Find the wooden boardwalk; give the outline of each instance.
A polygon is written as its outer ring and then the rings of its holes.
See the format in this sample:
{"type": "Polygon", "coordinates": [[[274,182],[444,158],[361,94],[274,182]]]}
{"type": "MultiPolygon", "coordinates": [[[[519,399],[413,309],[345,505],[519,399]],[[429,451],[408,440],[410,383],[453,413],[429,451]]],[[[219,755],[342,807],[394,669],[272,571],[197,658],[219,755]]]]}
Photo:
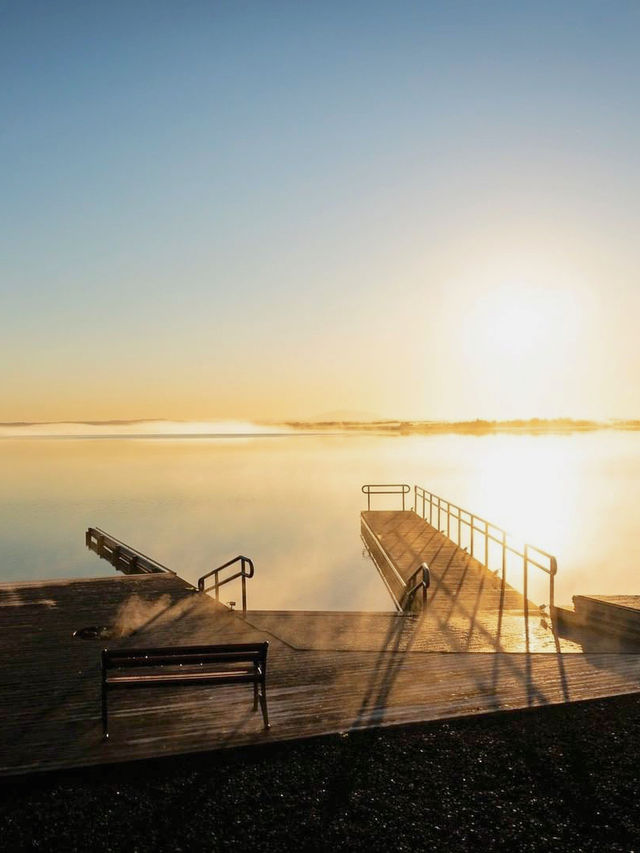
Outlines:
{"type": "MultiPolygon", "coordinates": [[[[137,759],[339,732],[357,728],[422,721],[640,691],[640,655],[594,651],[587,654],[505,652],[494,643],[490,651],[456,649],[457,654],[434,651],[432,629],[426,631],[420,619],[390,614],[316,614],[316,633],[301,634],[313,624],[307,614],[249,613],[246,621],[170,573],[91,579],[0,585],[0,706],[3,722],[0,750],[0,775],[137,759]],[[268,692],[272,729],[265,734],[259,714],[253,714],[249,687],[160,689],[123,692],[110,700],[111,741],[102,742],[100,724],[100,652],[101,648],[265,640],[270,640],[268,692]],[[74,631],[91,626],[111,628],[115,636],[110,640],[74,638],[74,631]]],[[[466,609],[474,608],[463,594],[466,609]]]]}

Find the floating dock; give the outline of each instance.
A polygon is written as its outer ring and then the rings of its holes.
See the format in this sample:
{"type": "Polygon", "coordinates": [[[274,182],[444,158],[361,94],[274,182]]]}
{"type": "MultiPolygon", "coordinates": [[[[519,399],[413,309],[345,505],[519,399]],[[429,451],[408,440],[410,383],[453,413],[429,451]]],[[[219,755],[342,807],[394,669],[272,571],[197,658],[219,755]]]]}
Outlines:
{"type": "Polygon", "coordinates": [[[618,596],[577,595],[573,597],[573,609],[565,608],[556,608],[555,613],[559,628],[568,634],[573,633],[597,632],[604,636],[617,638],[621,641],[635,641],[640,643],[640,596],[631,595],[618,596]]]}
{"type": "Polygon", "coordinates": [[[122,761],[336,733],[366,727],[400,724],[640,692],[640,646],[596,633],[576,640],[559,637],[543,611],[461,546],[414,510],[365,510],[360,521],[371,551],[406,584],[419,563],[428,562],[431,576],[426,609],[415,612],[379,613],[234,612],[149,558],[160,571],[131,567],[132,550],[120,542],[115,556],[108,540],[104,558],[125,563],[132,573],[96,579],[0,584],[0,704],[3,720],[0,774],[6,775],[122,761]],[[268,687],[271,730],[264,732],[259,714],[252,713],[250,691],[237,687],[164,689],[118,693],[110,705],[111,739],[105,743],[100,736],[100,653],[102,648],[261,641],[270,641],[268,687]]]}

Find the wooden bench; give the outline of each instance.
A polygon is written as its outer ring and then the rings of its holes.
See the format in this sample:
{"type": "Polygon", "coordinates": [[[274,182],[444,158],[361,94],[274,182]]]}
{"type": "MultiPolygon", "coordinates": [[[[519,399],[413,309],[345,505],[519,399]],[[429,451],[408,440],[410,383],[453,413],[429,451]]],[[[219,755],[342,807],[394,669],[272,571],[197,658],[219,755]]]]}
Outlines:
{"type": "Polygon", "coordinates": [[[266,692],[266,673],[268,642],[255,643],[102,650],[102,722],[104,739],[108,738],[108,716],[107,697],[110,689],[120,688],[166,686],[179,686],[249,684],[253,685],[254,712],[260,703],[265,729],[269,728],[266,692]]]}

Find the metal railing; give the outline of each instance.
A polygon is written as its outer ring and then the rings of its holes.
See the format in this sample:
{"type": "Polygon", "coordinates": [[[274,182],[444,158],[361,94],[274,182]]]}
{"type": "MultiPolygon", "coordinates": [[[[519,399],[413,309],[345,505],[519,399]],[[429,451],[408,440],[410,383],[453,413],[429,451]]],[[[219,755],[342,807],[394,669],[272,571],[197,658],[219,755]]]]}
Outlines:
{"type": "Polygon", "coordinates": [[[103,529],[89,527],[85,534],[85,545],[100,557],[107,560],[117,570],[125,574],[176,573],[169,568],[107,533],[103,529]]]}
{"type": "Polygon", "coordinates": [[[468,529],[468,553],[489,568],[491,543],[498,544],[500,564],[498,567],[504,579],[507,567],[507,555],[511,554],[522,560],[523,580],[523,595],[528,600],[529,567],[533,566],[549,576],[549,603],[550,611],[554,606],[555,576],[557,572],[557,561],[554,556],[531,544],[524,544],[521,549],[513,543],[513,536],[493,523],[438,496],[419,486],[414,486],[414,511],[421,516],[459,546],[463,548],[463,530],[468,529]],[[447,525],[443,528],[443,515],[447,525]]]}
{"type": "Polygon", "coordinates": [[[400,494],[402,497],[402,509],[405,510],[405,496],[411,492],[411,487],[407,484],[366,484],[362,486],[362,492],[367,495],[367,509],[370,510],[371,506],[371,495],[400,494]]]}
{"type": "Polygon", "coordinates": [[[426,611],[427,603],[427,591],[430,585],[430,571],[428,565],[423,562],[412,574],[406,582],[406,587],[401,600],[401,604],[403,611],[407,611],[412,607],[415,596],[418,591],[422,592],[421,601],[421,607],[422,611],[426,611]]]}
{"type": "Polygon", "coordinates": [[[199,592],[206,592],[213,588],[215,597],[219,602],[219,591],[222,586],[238,578],[241,578],[242,594],[242,611],[245,616],[247,611],[246,586],[246,579],[254,577],[254,565],[252,560],[242,555],[239,555],[224,564],[216,568],[199,578],[198,583],[198,588],[199,592]],[[219,579],[219,573],[230,566],[240,562],[240,570],[222,580],[219,579]],[[213,584],[205,589],[205,581],[213,576],[214,580],[213,584]],[[248,570],[244,567],[248,565],[248,570]]]}

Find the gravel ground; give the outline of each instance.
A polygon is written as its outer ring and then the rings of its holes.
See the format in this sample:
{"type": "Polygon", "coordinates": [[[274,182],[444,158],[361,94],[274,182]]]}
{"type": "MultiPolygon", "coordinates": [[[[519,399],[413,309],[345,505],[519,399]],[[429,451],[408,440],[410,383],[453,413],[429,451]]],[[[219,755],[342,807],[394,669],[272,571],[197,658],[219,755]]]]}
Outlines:
{"type": "Polygon", "coordinates": [[[640,850],[640,695],[599,701],[408,727],[373,730],[294,743],[228,751],[5,781],[0,787],[0,844],[4,850],[165,850],[278,851],[282,850],[453,851],[595,851],[640,850]]]}

